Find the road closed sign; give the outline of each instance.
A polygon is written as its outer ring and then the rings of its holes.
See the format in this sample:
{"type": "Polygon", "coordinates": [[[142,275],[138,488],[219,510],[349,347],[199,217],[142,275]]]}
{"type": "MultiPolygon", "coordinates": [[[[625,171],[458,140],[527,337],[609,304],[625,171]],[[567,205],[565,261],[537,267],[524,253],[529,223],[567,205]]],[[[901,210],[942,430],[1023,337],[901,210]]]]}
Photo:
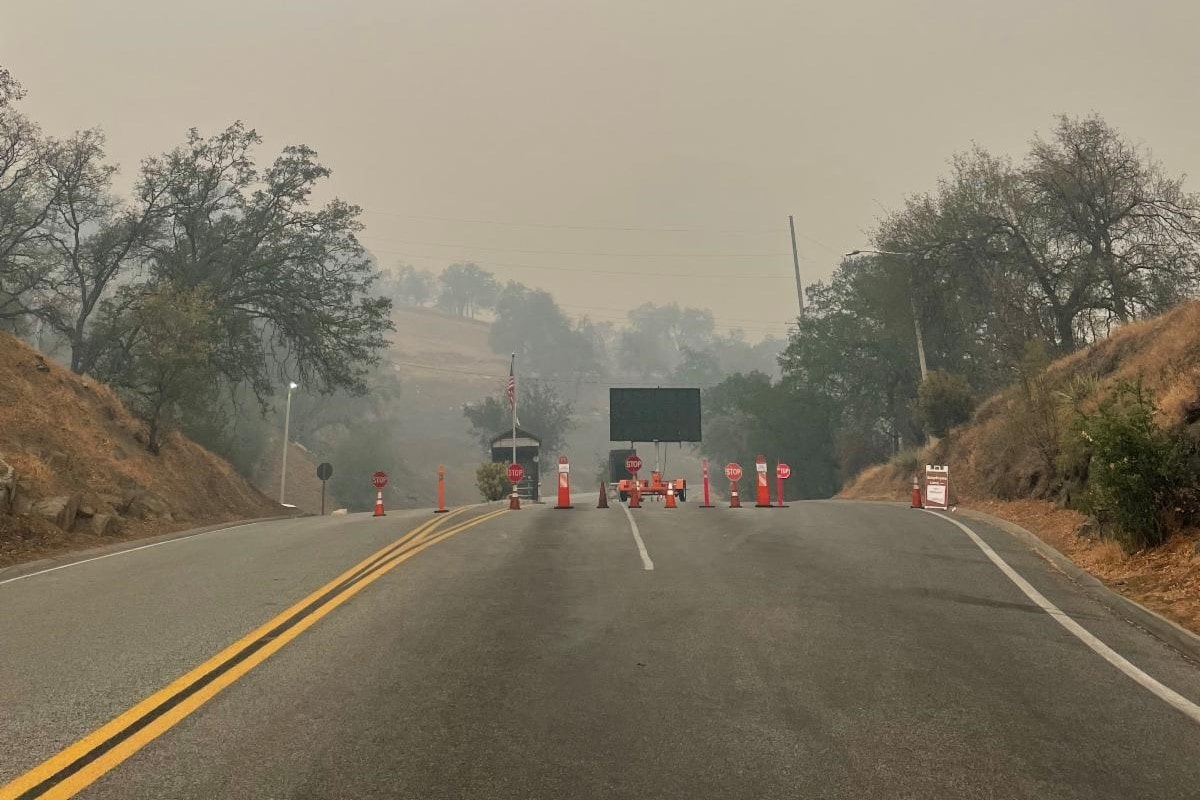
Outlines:
{"type": "Polygon", "coordinates": [[[924,504],[926,508],[944,510],[948,508],[949,500],[949,468],[945,465],[925,465],[925,487],[924,504]]]}

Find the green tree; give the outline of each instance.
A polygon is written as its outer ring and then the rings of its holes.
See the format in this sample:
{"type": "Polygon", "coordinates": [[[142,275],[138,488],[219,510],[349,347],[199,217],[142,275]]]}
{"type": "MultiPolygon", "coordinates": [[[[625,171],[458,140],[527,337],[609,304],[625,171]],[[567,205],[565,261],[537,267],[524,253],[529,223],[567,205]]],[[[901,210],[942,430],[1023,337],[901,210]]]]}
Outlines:
{"type": "MultiPolygon", "coordinates": [[[[162,197],[158,223],[146,247],[149,284],[204,288],[226,337],[212,362],[229,384],[247,384],[261,401],[270,396],[276,384],[291,376],[310,390],[360,392],[390,329],[390,299],[370,296],[377,270],[357,239],[359,208],[336,199],[315,210],[310,204],[311,193],[329,173],[309,147],[287,146],[261,174],[254,165],[252,149],[261,142],[257,133],[238,122],[209,139],[192,130],[185,145],[144,163],[136,192],[143,206],[162,197]]],[[[92,352],[103,351],[102,341],[92,352]]]]}
{"type": "Polygon", "coordinates": [[[493,275],[473,263],[459,263],[448,266],[441,274],[438,279],[440,287],[437,302],[438,307],[450,313],[460,316],[474,318],[478,311],[491,308],[495,302],[499,287],[493,275]]]}
{"type": "Polygon", "coordinates": [[[973,401],[970,386],[962,376],[935,370],[921,383],[918,390],[917,407],[921,419],[927,431],[938,437],[944,437],[952,427],[964,423],[969,419],[973,401]]]}
{"type": "Polygon", "coordinates": [[[685,347],[695,350],[706,350],[714,339],[715,322],[711,311],[706,309],[682,308],[676,303],[661,305],[646,303],[628,312],[628,325],[620,334],[617,349],[622,366],[645,381],[665,379],[678,367],[685,347]]]}
{"type": "Polygon", "coordinates": [[[202,411],[214,397],[219,377],[213,360],[225,335],[214,312],[215,305],[203,287],[181,287],[161,284],[153,290],[140,292],[136,302],[121,306],[106,303],[101,322],[107,339],[115,345],[106,350],[102,371],[107,382],[132,400],[132,410],[148,425],[146,448],[153,453],[160,452],[166,435],[177,426],[182,417],[202,411]]]}
{"type": "MultiPolygon", "coordinates": [[[[543,453],[551,454],[560,452],[565,443],[566,434],[573,428],[572,404],[562,399],[549,383],[530,379],[519,382],[518,401],[518,414],[521,427],[541,440],[543,453]]],[[[470,424],[471,432],[483,448],[487,448],[492,438],[511,427],[511,413],[505,394],[501,393],[463,407],[463,414],[470,424]]]]}
{"type": "Polygon", "coordinates": [[[366,511],[373,508],[376,494],[371,482],[371,475],[376,471],[385,471],[393,480],[386,491],[390,492],[400,485],[404,466],[400,456],[400,445],[394,426],[359,425],[347,429],[331,450],[328,460],[334,465],[334,473],[329,483],[329,490],[352,511],[366,511]]]}
{"type": "Polygon", "coordinates": [[[734,374],[703,394],[705,412],[702,451],[717,464],[738,461],[749,474],[757,454],[765,455],[772,464],[783,460],[793,468],[792,477],[785,482],[785,494],[792,499],[830,497],[838,489],[837,466],[834,459],[832,405],[828,399],[805,387],[773,381],[763,373],[734,374]]]}
{"type": "Polygon", "coordinates": [[[385,273],[380,285],[380,292],[389,297],[398,305],[422,307],[428,305],[435,298],[435,276],[427,270],[420,270],[408,264],[400,264],[385,273]]]}
{"type": "Polygon", "coordinates": [[[577,329],[557,305],[552,295],[542,290],[532,290],[517,282],[509,282],[499,294],[495,306],[497,316],[489,331],[489,344],[494,352],[505,354],[515,352],[526,373],[545,378],[573,378],[578,380],[599,378],[603,373],[601,358],[588,328],[577,329]]]}

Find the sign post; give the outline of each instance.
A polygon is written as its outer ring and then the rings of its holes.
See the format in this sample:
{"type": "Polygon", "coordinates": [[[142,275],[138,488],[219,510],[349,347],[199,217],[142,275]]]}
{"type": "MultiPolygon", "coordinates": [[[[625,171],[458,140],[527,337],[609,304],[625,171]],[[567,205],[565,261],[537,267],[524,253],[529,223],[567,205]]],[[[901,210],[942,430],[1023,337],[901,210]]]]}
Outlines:
{"type": "Polygon", "coordinates": [[[388,477],[386,473],[382,471],[376,471],[372,476],[372,484],[377,491],[377,497],[375,507],[374,516],[379,517],[386,516],[384,509],[382,498],[382,491],[388,483],[388,477]]]}
{"type": "Polygon", "coordinates": [[[317,478],[322,482],[321,501],[321,516],[325,514],[326,483],[333,473],[333,468],[331,464],[327,462],[323,462],[317,466],[317,478]]]}
{"type": "Polygon", "coordinates": [[[777,498],[777,507],[787,507],[784,502],[784,480],[790,477],[791,472],[790,466],[782,462],[778,462],[776,468],[777,498]]]}
{"type": "Polygon", "coordinates": [[[517,492],[517,486],[524,478],[525,472],[523,466],[518,463],[511,463],[507,468],[506,475],[512,487],[510,498],[510,510],[520,510],[519,498],[517,492]]]}
{"type": "Polygon", "coordinates": [[[730,494],[730,508],[740,508],[741,506],[738,491],[738,484],[743,474],[741,466],[735,462],[729,462],[724,469],[724,473],[731,483],[730,494]]]}
{"type": "Polygon", "coordinates": [[[570,490],[569,476],[570,470],[569,461],[566,456],[560,456],[558,460],[558,504],[553,508],[560,509],[571,509],[570,490]]]}
{"type": "Polygon", "coordinates": [[[949,467],[945,465],[925,465],[925,489],[924,504],[925,508],[937,510],[947,510],[949,506],[949,467]]]}
{"type": "Polygon", "coordinates": [[[758,455],[756,458],[756,501],[755,506],[759,508],[768,508],[771,506],[769,496],[769,490],[768,471],[766,459],[764,455],[758,455]]]}

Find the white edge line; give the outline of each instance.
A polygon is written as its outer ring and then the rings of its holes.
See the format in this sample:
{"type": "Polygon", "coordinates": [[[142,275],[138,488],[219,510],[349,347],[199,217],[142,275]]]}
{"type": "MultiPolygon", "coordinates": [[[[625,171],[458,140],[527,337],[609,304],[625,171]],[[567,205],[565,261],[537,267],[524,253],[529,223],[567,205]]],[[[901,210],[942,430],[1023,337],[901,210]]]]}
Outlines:
{"type": "Polygon", "coordinates": [[[1071,633],[1091,649],[1127,676],[1171,706],[1200,724],[1200,707],[1144,672],[1083,627],[1049,600],[1020,575],[968,526],[946,515],[927,510],[927,512],[950,522],[962,530],[994,564],[1007,577],[1031,600],[1071,633]]]}
{"type": "Polygon", "coordinates": [[[0,585],[11,583],[56,571],[159,546],[183,541],[203,535],[227,531],[260,523],[265,521],[253,521],[216,529],[201,531],[188,535],[134,547],[94,557],[68,563],[3,580],[0,580],[0,585]]]}
{"type": "Polygon", "coordinates": [[[636,522],[633,516],[625,504],[618,502],[627,517],[644,566],[644,570],[651,571],[654,569],[654,565],[648,553],[636,522]]]}

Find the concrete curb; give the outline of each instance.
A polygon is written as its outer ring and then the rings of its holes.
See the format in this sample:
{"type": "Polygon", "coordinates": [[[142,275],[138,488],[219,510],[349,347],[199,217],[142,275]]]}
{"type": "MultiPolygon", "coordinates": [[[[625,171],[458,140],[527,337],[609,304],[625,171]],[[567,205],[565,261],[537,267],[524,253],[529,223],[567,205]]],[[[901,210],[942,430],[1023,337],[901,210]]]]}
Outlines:
{"type": "Polygon", "coordinates": [[[131,539],[85,550],[68,552],[61,555],[13,565],[0,569],[0,581],[19,577],[54,567],[63,566],[76,562],[133,549],[138,547],[251,524],[303,518],[304,514],[287,515],[237,520],[189,529],[153,536],[131,539]]]}
{"type": "Polygon", "coordinates": [[[1152,610],[1110,588],[1099,579],[1076,564],[1055,548],[1021,526],[979,511],[964,508],[960,506],[954,514],[989,524],[1012,535],[1040,554],[1091,597],[1114,613],[1159,639],[1188,658],[1200,662],[1200,636],[1152,610]]]}

